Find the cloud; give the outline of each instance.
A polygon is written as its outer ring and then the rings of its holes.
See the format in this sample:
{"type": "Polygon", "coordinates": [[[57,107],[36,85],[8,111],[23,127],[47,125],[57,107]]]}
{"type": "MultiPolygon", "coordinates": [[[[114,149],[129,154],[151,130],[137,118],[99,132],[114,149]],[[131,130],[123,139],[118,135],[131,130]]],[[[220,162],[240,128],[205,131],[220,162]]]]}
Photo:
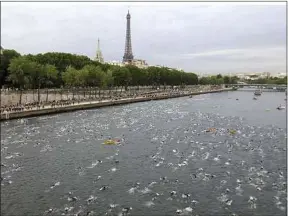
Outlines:
{"type": "Polygon", "coordinates": [[[111,3],[99,2],[27,2],[23,3],[15,2],[1,2],[1,43],[4,48],[13,48],[22,53],[35,53],[55,51],[60,52],[67,52],[86,55],[93,58],[96,52],[97,39],[100,38],[102,51],[105,60],[121,60],[124,53],[126,17],[128,7],[131,13],[132,45],[133,53],[136,58],[146,59],[149,64],[158,64],[182,68],[188,71],[211,73],[217,73],[223,71],[237,72],[241,70],[249,72],[257,70],[275,72],[285,72],[286,66],[286,3],[248,3],[240,2],[236,3],[206,2],[202,3],[194,2],[159,2],[155,3],[147,2],[136,3],[132,2],[117,2],[111,3]]]}
{"type": "Polygon", "coordinates": [[[191,59],[196,58],[201,58],[214,57],[225,58],[228,60],[246,60],[258,58],[262,59],[263,58],[271,59],[279,58],[276,56],[280,56],[284,57],[286,53],[286,52],[285,48],[280,46],[280,47],[257,48],[237,49],[230,49],[214,50],[205,52],[195,53],[184,54],[179,56],[181,58],[191,59]]]}

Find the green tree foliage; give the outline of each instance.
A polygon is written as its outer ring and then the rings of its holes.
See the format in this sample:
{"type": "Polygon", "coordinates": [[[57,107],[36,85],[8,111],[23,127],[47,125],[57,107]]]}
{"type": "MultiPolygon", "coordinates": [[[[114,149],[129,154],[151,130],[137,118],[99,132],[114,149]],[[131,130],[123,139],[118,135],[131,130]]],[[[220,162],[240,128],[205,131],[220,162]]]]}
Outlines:
{"type": "Polygon", "coordinates": [[[57,68],[54,65],[46,64],[42,66],[42,71],[41,76],[42,74],[41,84],[42,86],[47,88],[53,86],[53,82],[56,81],[56,80],[58,76],[58,72],[57,68]]]}
{"type": "MultiPolygon", "coordinates": [[[[46,87],[47,91],[46,96],[46,103],[48,100],[48,88],[53,86],[53,83],[57,80],[58,76],[58,72],[55,66],[53,65],[47,64],[45,65],[40,65],[42,66],[41,70],[41,78],[40,87],[46,87]]],[[[38,90],[38,101],[40,101],[40,100],[39,89],[38,90]]]]}
{"type": "Polygon", "coordinates": [[[109,69],[106,73],[105,76],[105,85],[110,88],[114,85],[114,79],[112,70],[109,69]]]}
{"type": "Polygon", "coordinates": [[[83,68],[79,70],[77,70],[76,77],[77,82],[74,84],[78,87],[83,87],[90,86],[88,85],[90,81],[89,78],[89,69],[86,67],[83,68]]]}
{"type": "Polygon", "coordinates": [[[224,76],[223,79],[224,83],[226,84],[230,84],[231,80],[232,79],[228,76],[224,76]]]}
{"type": "Polygon", "coordinates": [[[31,71],[34,71],[36,66],[38,65],[34,62],[32,62],[23,57],[16,57],[18,58],[13,58],[10,63],[8,69],[8,78],[7,80],[13,84],[16,87],[20,89],[20,98],[19,103],[21,103],[22,97],[22,90],[29,88],[30,85],[31,87],[31,79],[32,81],[31,75],[31,71]]]}
{"type": "Polygon", "coordinates": [[[147,70],[148,78],[147,76],[148,82],[149,83],[151,84],[149,85],[155,85],[160,84],[160,68],[156,67],[148,67],[147,70]]]}
{"type": "MultiPolygon", "coordinates": [[[[102,64],[92,60],[86,56],[67,53],[51,52],[43,54],[21,56],[17,51],[7,49],[1,54],[0,77],[1,85],[5,84],[11,87],[21,88],[19,89],[31,88],[35,89],[65,86],[70,87],[106,87],[110,88],[114,86],[123,87],[127,87],[128,85],[137,86],[152,85],[156,87],[160,85],[167,85],[171,86],[178,85],[194,85],[199,84],[203,85],[236,84],[239,79],[235,76],[223,76],[219,74],[215,76],[203,77],[198,80],[197,74],[192,73],[188,73],[165,67],[149,67],[145,69],[141,69],[133,65],[129,65],[124,67],[114,66],[107,64],[102,64]]],[[[287,77],[283,78],[278,78],[273,77],[249,80],[248,83],[266,84],[287,84],[287,77]]],[[[258,78],[255,76],[251,78],[258,78]]]]}
{"type": "Polygon", "coordinates": [[[49,52],[44,54],[30,55],[32,54],[27,55],[27,57],[33,61],[34,61],[41,64],[48,64],[55,65],[58,71],[63,72],[65,71],[68,66],[72,66],[74,68],[78,70],[83,68],[85,65],[92,64],[92,62],[97,65],[97,62],[94,62],[86,56],[72,54],[68,53],[49,52]]]}
{"type": "Polygon", "coordinates": [[[199,80],[199,84],[201,85],[205,85],[209,84],[210,80],[209,81],[209,77],[201,77],[199,80]]]}
{"type": "Polygon", "coordinates": [[[128,68],[126,67],[114,67],[112,71],[112,72],[114,79],[114,84],[117,86],[122,86],[120,87],[128,86],[130,84],[131,80],[131,74],[128,68]]]}
{"type": "Polygon", "coordinates": [[[16,87],[21,89],[25,89],[31,86],[31,82],[32,80],[31,75],[31,71],[34,71],[37,64],[34,62],[32,62],[23,57],[19,57],[17,58],[13,58],[10,63],[9,65],[8,72],[9,72],[8,77],[8,81],[9,81],[16,87]]]}
{"type": "Polygon", "coordinates": [[[277,79],[276,84],[280,84],[287,85],[287,76],[283,77],[285,78],[281,78],[277,79]]]}
{"type": "Polygon", "coordinates": [[[14,87],[20,88],[21,90],[30,88],[33,89],[38,89],[38,101],[40,101],[40,89],[41,87],[45,87],[47,88],[53,85],[53,82],[57,79],[57,75],[58,73],[56,67],[48,64],[42,65],[36,62],[30,60],[25,56],[19,56],[21,57],[13,58],[11,61],[8,70],[9,74],[8,75],[8,80],[12,83],[14,87]]]}
{"type": "Polygon", "coordinates": [[[219,75],[206,77],[201,77],[199,80],[199,84],[204,85],[213,85],[230,84],[236,84],[238,80],[239,79],[235,76],[232,77],[228,76],[222,76],[221,74],[217,74],[219,75]]]}
{"type": "MultiPolygon", "coordinates": [[[[29,54],[24,56],[25,59],[30,62],[31,68],[27,81],[26,87],[35,89],[55,87],[58,88],[63,85],[67,87],[107,87],[111,88],[112,86],[125,87],[129,85],[136,86],[154,85],[155,87],[161,85],[193,85],[198,84],[198,78],[196,74],[182,72],[177,70],[164,67],[150,67],[143,69],[130,65],[123,67],[104,64],[91,60],[87,56],[77,55],[67,53],[49,52],[49,53],[33,55],[29,54]]],[[[12,56],[16,57],[21,55],[15,51],[10,52],[6,50],[8,56],[6,59],[12,59],[12,56]]],[[[20,85],[8,80],[5,84],[10,84],[10,86],[16,87],[20,85]]],[[[10,65],[10,60],[6,63],[10,65]]],[[[4,64],[0,66],[3,68],[4,64]]]]}
{"type": "Polygon", "coordinates": [[[125,67],[129,70],[131,77],[131,85],[134,86],[146,85],[147,83],[147,75],[145,70],[132,65],[129,65],[125,67]]]}
{"type": "Polygon", "coordinates": [[[182,73],[182,75],[183,83],[187,85],[196,84],[198,84],[198,76],[196,74],[192,73],[182,73]]]}
{"type": "Polygon", "coordinates": [[[283,78],[272,77],[266,78],[261,78],[253,80],[248,80],[247,83],[252,84],[270,84],[283,85],[287,85],[287,76],[286,76],[283,78]]]}
{"type": "Polygon", "coordinates": [[[88,85],[91,86],[103,87],[105,84],[105,75],[106,75],[104,71],[102,70],[100,66],[89,65],[84,67],[85,68],[87,68],[88,72],[89,70],[88,77],[88,85]]]}
{"type": "Polygon", "coordinates": [[[77,86],[79,82],[78,82],[77,78],[79,77],[78,72],[78,70],[77,70],[71,66],[68,66],[65,71],[65,72],[62,73],[62,78],[65,85],[65,86],[69,87],[73,87],[77,86]]]}
{"type": "Polygon", "coordinates": [[[30,70],[28,71],[29,87],[29,88],[34,89],[40,89],[41,85],[44,81],[43,82],[44,77],[43,75],[44,71],[43,66],[35,62],[27,60],[30,62],[30,70]]]}
{"type": "Polygon", "coordinates": [[[30,55],[32,54],[27,55],[27,58],[40,64],[48,64],[55,65],[56,68],[58,72],[58,80],[54,84],[58,87],[63,84],[63,80],[61,79],[62,75],[61,74],[66,71],[67,67],[71,66],[77,70],[81,70],[84,66],[88,65],[92,65],[101,67],[101,69],[105,71],[109,69],[110,65],[106,64],[102,64],[98,62],[92,60],[86,56],[67,53],[51,52],[49,52],[44,54],[30,55]]]}
{"type": "Polygon", "coordinates": [[[221,73],[220,75],[219,73],[216,77],[217,79],[221,79],[222,77],[221,73]]]}
{"type": "Polygon", "coordinates": [[[0,67],[0,78],[1,86],[8,82],[8,84],[11,84],[7,79],[9,71],[8,70],[10,64],[12,59],[15,58],[22,56],[17,51],[8,49],[4,49],[6,50],[3,50],[3,55],[2,53],[0,57],[1,62],[0,67]]]}
{"type": "Polygon", "coordinates": [[[108,74],[107,74],[102,70],[100,66],[89,65],[85,65],[82,69],[78,70],[71,66],[68,66],[65,71],[65,72],[62,73],[62,78],[66,87],[83,87],[87,86],[92,87],[102,87],[106,85],[106,81],[107,83],[108,81],[111,86],[112,79],[110,70],[108,74]]]}

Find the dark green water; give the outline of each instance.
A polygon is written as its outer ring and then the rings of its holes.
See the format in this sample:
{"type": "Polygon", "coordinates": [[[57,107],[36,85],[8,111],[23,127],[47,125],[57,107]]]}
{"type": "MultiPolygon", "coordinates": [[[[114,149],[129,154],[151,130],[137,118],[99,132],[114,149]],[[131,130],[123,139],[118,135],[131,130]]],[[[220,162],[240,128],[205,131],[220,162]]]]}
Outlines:
{"type": "Polygon", "coordinates": [[[273,215],[286,215],[286,173],[286,110],[276,110],[277,105],[286,103],[284,93],[265,93],[256,101],[252,100],[253,92],[227,92],[225,93],[213,94],[167,100],[138,103],[120,106],[5,122],[1,126],[1,163],[6,166],[1,166],[1,215],[121,215],[123,208],[130,207],[129,215],[273,215]],[[102,142],[110,137],[121,139],[121,146],[103,146],[102,142]],[[212,127],[217,128],[217,133],[210,133],[205,130],[212,127]],[[230,134],[227,129],[234,129],[237,134],[230,134]],[[99,190],[104,186],[108,186],[103,190],[99,190]]]}

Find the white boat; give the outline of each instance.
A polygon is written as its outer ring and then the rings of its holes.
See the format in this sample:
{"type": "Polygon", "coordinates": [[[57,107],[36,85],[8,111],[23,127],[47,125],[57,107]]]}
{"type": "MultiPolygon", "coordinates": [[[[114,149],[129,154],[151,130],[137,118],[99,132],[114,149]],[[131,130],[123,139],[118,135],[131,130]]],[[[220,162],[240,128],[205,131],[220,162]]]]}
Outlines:
{"type": "Polygon", "coordinates": [[[282,110],[286,108],[287,107],[281,105],[277,107],[278,110],[282,110]]]}
{"type": "Polygon", "coordinates": [[[260,96],[262,94],[261,90],[257,89],[256,91],[255,89],[254,95],[256,96],[260,96]]]}

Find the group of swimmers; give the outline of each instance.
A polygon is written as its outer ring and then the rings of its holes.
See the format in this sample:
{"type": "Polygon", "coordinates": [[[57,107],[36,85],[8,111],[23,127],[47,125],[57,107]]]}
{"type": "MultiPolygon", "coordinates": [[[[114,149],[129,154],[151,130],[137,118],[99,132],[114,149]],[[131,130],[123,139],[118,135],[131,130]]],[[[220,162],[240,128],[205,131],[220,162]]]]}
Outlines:
{"type": "Polygon", "coordinates": [[[176,89],[172,89],[160,90],[158,89],[154,91],[136,92],[125,92],[118,94],[112,94],[104,95],[101,97],[96,98],[91,96],[89,97],[68,99],[64,100],[65,99],[49,101],[45,101],[26,103],[19,104],[19,103],[12,105],[5,105],[1,106],[1,113],[8,114],[6,113],[19,112],[33,110],[48,108],[53,108],[73,105],[78,104],[85,102],[89,102],[98,101],[108,100],[115,101],[127,98],[135,98],[140,97],[151,98],[151,99],[159,97],[167,96],[171,96],[182,95],[187,93],[187,91],[183,90],[176,89]]]}

